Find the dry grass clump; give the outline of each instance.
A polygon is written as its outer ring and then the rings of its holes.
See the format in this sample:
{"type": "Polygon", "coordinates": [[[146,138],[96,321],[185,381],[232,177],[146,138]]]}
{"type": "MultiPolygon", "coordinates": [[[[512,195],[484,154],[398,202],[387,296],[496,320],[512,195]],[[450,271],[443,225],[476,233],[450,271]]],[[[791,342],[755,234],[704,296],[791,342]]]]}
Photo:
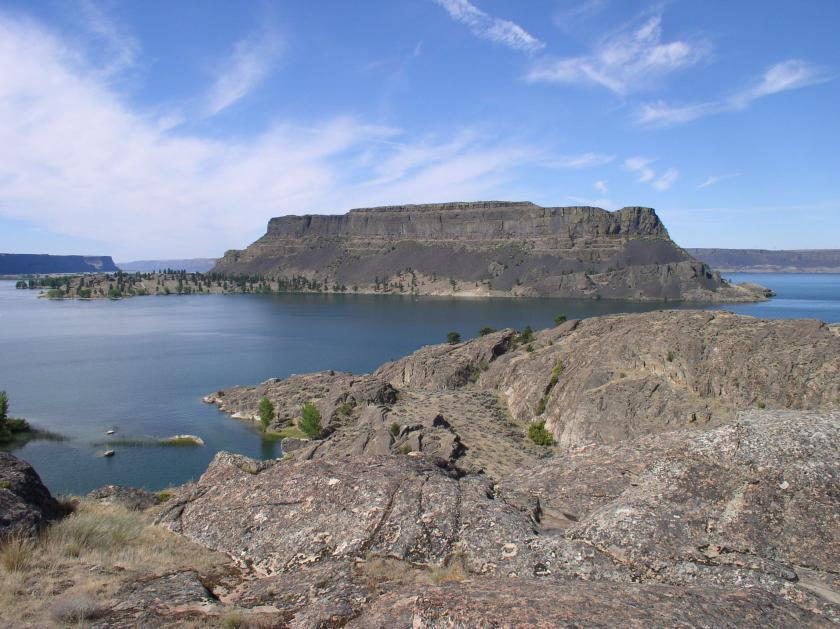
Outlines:
{"type": "Polygon", "coordinates": [[[16,573],[25,572],[34,561],[35,551],[35,543],[30,539],[21,535],[13,535],[5,541],[0,549],[0,565],[6,573],[16,573]]]}
{"type": "Polygon", "coordinates": [[[191,569],[207,574],[226,564],[227,558],[153,525],[150,515],[118,505],[81,501],[71,515],[51,525],[36,538],[9,538],[0,548],[0,626],[63,626],[87,622],[115,603],[114,595],[124,584],[142,577],[164,574],[171,571],[191,569]]]}
{"type": "Polygon", "coordinates": [[[91,596],[86,594],[74,594],[61,597],[52,604],[50,608],[50,617],[57,622],[65,624],[75,623],[76,624],[89,620],[93,620],[102,615],[103,611],[103,607],[91,596]]]}
{"type": "Polygon", "coordinates": [[[365,562],[360,565],[360,570],[365,577],[368,587],[372,589],[383,583],[419,583],[436,585],[453,582],[461,582],[468,578],[468,572],[460,555],[453,556],[443,565],[438,566],[424,567],[414,565],[407,561],[391,558],[375,556],[369,553],[366,558],[365,562]]]}
{"type": "Polygon", "coordinates": [[[452,558],[444,566],[433,566],[429,572],[429,579],[433,584],[437,585],[445,583],[458,582],[464,581],[468,577],[468,572],[461,557],[457,556],[452,558]]]}

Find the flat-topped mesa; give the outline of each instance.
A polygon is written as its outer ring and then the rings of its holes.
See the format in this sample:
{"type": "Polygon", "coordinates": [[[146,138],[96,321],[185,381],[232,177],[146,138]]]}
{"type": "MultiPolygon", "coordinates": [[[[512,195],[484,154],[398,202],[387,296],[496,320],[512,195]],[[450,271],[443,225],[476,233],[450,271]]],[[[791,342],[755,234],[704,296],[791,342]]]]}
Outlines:
{"type": "Polygon", "coordinates": [[[271,219],[265,235],[243,251],[228,251],[213,270],[230,275],[262,274],[285,286],[294,278],[306,278],[308,287],[327,292],[343,291],[472,296],[530,296],[629,299],[679,299],[716,302],[756,300],[765,296],[759,289],[730,286],[719,275],[677,246],[652,208],[628,207],[612,212],[595,207],[544,207],[528,202],[485,201],[356,208],[343,215],[284,216],[271,219]]]}

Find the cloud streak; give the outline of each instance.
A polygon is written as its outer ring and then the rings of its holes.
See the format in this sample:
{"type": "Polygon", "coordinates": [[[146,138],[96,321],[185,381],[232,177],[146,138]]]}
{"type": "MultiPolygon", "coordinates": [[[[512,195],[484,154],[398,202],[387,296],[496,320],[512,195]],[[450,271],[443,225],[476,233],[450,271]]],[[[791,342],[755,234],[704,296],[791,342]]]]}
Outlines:
{"type": "Polygon", "coordinates": [[[279,57],[281,45],[277,36],[268,30],[260,33],[251,35],[239,41],[234,45],[230,56],[216,77],[206,97],[205,116],[212,117],[232,106],[250,94],[267,76],[279,57]]]}
{"type": "Polygon", "coordinates": [[[636,181],[640,183],[649,183],[654,190],[661,191],[666,190],[672,186],[679,177],[679,171],[675,168],[668,168],[662,175],[658,176],[656,172],[650,165],[656,160],[638,156],[625,159],[624,166],[625,170],[636,174],[636,181]]]}
{"type": "Polygon", "coordinates": [[[547,58],[535,63],[526,76],[527,81],[563,84],[587,84],[601,86],[621,96],[650,87],[663,77],[697,63],[708,55],[711,49],[705,41],[681,39],[663,42],[661,16],[653,16],[634,30],[624,30],[617,35],[601,40],[588,55],[565,58],[547,58]]]}
{"type": "Polygon", "coordinates": [[[489,15],[467,0],[434,0],[435,3],[444,8],[452,19],[467,26],[475,36],[512,49],[529,53],[535,52],[545,47],[544,43],[533,36],[515,22],[489,15]]]}
{"type": "Polygon", "coordinates": [[[579,169],[599,166],[608,164],[615,160],[615,155],[604,154],[593,152],[588,152],[576,155],[570,155],[562,156],[551,161],[548,165],[558,168],[569,169],[579,169]]]}
{"type": "Polygon", "coordinates": [[[685,105],[674,105],[661,101],[643,105],[636,116],[639,124],[655,126],[671,126],[690,122],[706,116],[724,113],[742,111],[746,109],[755,101],[771,95],[829,81],[830,77],[820,68],[800,59],[790,59],[770,67],[751,85],[721,100],[696,103],[685,105]]]}

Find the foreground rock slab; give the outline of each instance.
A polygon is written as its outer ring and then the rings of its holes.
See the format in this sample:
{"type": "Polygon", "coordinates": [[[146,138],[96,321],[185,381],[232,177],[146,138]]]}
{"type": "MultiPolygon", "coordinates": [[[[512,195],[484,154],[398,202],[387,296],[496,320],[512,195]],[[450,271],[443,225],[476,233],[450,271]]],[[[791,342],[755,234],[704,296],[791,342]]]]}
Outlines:
{"type": "Polygon", "coordinates": [[[330,608],[351,599],[340,614],[346,621],[363,613],[376,614],[378,596],[401,596],[399,608],[410,615],[415,626],[494,626],[507,608],[544,623],[581,621],[606,622],[612,613],[632,626],[666,626],[687,613],[695,626],[734,626],[738,621],[773,626],[840,620],[840,588],[835,567],[840,564],[840,467],[835,445],[840,442],[840,413],[757,411],[741,415],[736,422],[704,432],[678,431],[565,451],[497,482],[481,473],[466,473],[423,454],[259,462],[225,452],[218,455],[197,484],[185,486],[159,510],[158,522],[194,541],[224,552],[256,577],[252,583],[230,595],[239,605],[285,607],[290,618],[315,607],[285,604],[297,577],[308,575],[338,593],[330,608]],[[453,570],[461,565],[463,586],[448,586],[433,594],[400,582],[399,572],[453,570]],[[357,568],[382,559],[400,564],[394,588],[361,588],[357,568]],[[558,597],[536,608],[513,602],[527,599],[523,583],[558,597]]]}
{"type": "Polygon", "coordinates": [[[826,626],[823,618],[760,589],[724,590],[717,588],[678,588],[664,585],[596,583],[565,583],[549,584],[531,579],[480,579],[470,582],[425,589],[417,594],[400,591],[381,597],[347,626],[354,628],[446,629],[476,627],[533,627],[543,629],[559,627],[629,627],[641,629],[652,627],[748,627],[777,628],[826,626]]]}

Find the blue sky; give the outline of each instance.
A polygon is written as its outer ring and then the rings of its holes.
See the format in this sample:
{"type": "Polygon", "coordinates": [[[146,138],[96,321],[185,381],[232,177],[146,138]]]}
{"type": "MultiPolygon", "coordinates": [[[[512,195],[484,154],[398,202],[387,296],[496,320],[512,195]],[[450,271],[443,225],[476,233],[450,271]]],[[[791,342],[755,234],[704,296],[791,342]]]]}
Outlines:
{"type": "Polygon", "coordinates": [[[269,217],[291,213],[337,213],[365,205],[487,199],[529,200],[545,205],[650,206],[656,208],[675,240],[685,247],[840,248],[840,46],[836,41],[840,4],[834,0],[799,2],[692,2],[429,0],[247,2],[0,1],[0,251],[109,254],[120,260],[157,257],[219,256],[227,248],[241,248],[262,234],[269,217]]]}

